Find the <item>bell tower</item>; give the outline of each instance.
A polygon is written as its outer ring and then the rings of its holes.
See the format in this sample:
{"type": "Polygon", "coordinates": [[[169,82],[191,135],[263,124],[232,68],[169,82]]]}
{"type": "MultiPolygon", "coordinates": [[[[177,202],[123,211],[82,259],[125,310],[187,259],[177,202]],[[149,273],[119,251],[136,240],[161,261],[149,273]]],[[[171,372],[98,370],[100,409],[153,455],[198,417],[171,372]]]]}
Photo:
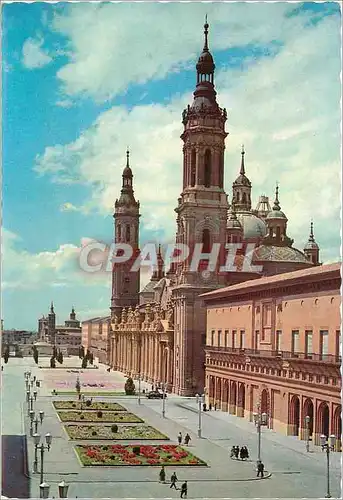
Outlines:
{"type": "Polygon", "coordinates": [[[181,395],[192,395],[205,392],[204,379],[206,316],[202,300],[199,295],[225,284],[225,274],[219,272],[219,266],[225,265],[225,251],[228,204],[227,196],[224,190],[224,156],[226,132],[225,125],[227,118],[226,110],[218,106],[214,84],[215,65],[208,46],[208,25],[207,18],[204,27],[204,47],[196,66],[197,76],[193,102],[183,111],[182,120],[184,128],[181,138],[183,142],[183,189],[178,201],[176,242],[187,246],[190,254],[187,260],[176,265],[172,291],[172,300],[174,304],[174,320],[175,328],[174,341],[175,357],[174,362],[173,391],[181,395]],[[218,254],[213,260],[215,264],[213,269],[208,268],[210,252],[218,248],[218,254]],[[196,254],[195,248],[202,250],[196,254]]]}
{"type": "MultiPolygon", "coordinates": [[[[189,246],[190,252],[190,257],[188,261],[179,266],[178,273],[183,275],[182,282],[198,283],[198,273],[189,273],[189,268],[193,252],[194,245],[198,243],[203,244],[203,253],[209,253],[214,243],[225,244],[225,239],[228,203],[227,196],[223,188],[224,180],[224,156],[226,132],[225,125],[227,118],[226,110],[218,106],[214,84],[214,77],[215,65],[208,47],[208,26],[207,19],[204,26],[204,47],[196,66],[197,74],[197,81],[193,103],[184,110],[182,115],[184,130],[180,138],[184,141],[183,152],[183,190],[178,201],[178,206],[175,210],[177,214],[177,241],[189,246]]],[[[218,264],[223,265],[225,261],[225,251],[223,246],[220,251],[218,264]]],[[[211,274],[212,282],[217,282],[219,278],[218,271],[211,274]]],[[[201,264],[200,270],[207,268],[204,258],[201,264]]]]}
{"type": "Polygon", "coordinates": [[[126,166],[123,171],[122,178],[122,188],[120,198],[115,201],[115,212],[113,216],[115,221],[114,228],[114,240],[116,244],[123,243],[130,245],[132,249],[132,257],[126,262],[113,264],[112,271],[111,317],[119,315],[123,307],[135,307],[139,302],[140,274],[140,270],[135,271],[131,271],[133,264],[139,256],[139,202],[135,200],[133,186],[133,174],[130,167],[129,152],[127,149],[126,156],[126,166]]]}

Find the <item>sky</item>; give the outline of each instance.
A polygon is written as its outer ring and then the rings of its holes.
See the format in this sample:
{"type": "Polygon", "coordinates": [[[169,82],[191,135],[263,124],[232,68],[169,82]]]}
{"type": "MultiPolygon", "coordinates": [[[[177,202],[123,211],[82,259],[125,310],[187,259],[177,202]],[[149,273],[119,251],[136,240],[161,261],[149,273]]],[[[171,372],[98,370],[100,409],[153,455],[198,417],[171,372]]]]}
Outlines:
{"type": "MultiPolygon", "coordinates": [[[[341,185],[340,162],[340,35],[341,17],[339,3],[236,3],[56,3],[6,4],[2,6],[2,117],[3,209],[2,316],[5,328],[36,329],[38,317],[48,312],[50,301],[54,301],[58,323],[64,323],[73,305],[80,320],[109,313],[111,273],[88,274],[80,270],[79,257],[82,246],[93,240],[110,244],[113,237],[113,207],[121,188],[121,176],[129,146],[136,198],[141,202],[140,244],[149,241],[165,243],[173,240],[176,228],[174,209],[182,188],[182,109],[191,103],[196,81],[195,65],[203,46],[203,26],[206,13],[210,24],[209,43],[216,65],[215,81],[218,104],[228,110],[224,187],[231,199],[231,186],[239,171],[241,143],[245,146],[246,172],[253,185],[253,206],[262,193],[274,198],[275,184],[279,182],[281,207],[288,217],[288,233],[297,248],[302,249],[308,238],[311,218],[324,263],[340,261],[340,195],[341,185]]],[[[150,276],[145,270],[141,281],[144,286],[150,276]]]]}

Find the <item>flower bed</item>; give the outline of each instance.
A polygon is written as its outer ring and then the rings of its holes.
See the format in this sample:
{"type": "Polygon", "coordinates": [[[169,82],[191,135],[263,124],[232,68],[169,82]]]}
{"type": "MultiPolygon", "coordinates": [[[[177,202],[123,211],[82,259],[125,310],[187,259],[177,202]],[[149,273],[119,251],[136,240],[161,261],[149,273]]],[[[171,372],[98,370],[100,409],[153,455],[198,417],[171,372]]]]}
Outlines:
{"type": "Polygon", "coordinates": [[[111,411],[98,412],[90,410],[91,411],[59,411],[57,412],[61,421],[64,422],[93,422],[116,423],[143,423],[144,421],[135,415],[131,413],[127,412],[118,412],[118,413],[111,411]],[[98,415],[101,414],[101,417],[98,415]]]}
{"type": "Polygon", "coordinates": [[[83,465],[88,466],[131,466],[135,465],[140,466],[159,466],[163,465],[168,466],[207,466],[205,462],[177,445],[123,445],[117,444],[115,445],[97,445],[91,446],[83,445],[79,445],[75,447],[77,453],[83,465]],[[139,448],[139,454],[133,452],[139,448]]]}
{"type": "Polygon", "coordinates": [[[169,438],[150,426],[142,425],[133,425],[129,426],[121,425],[66,425],[65,428],[69,436],[73,440],[133,440],[137,439],[142,440],[169,440],[169,438]]]}
{"type": "MultiPolygon", "coordinates": [[[[87,410],[102,410],[119,412],[120,411],[126,411],[126,408],[117,403],[109,402],[103,402],[95,401],[88,405],[87,404],[87,400],[82,403],[82,409],[87,410]]],[[[73,410],[73,409],[77,410],[81,410],[81,401],[53,401],[53,404],[56,410],[67,409],[73,410]]]]}

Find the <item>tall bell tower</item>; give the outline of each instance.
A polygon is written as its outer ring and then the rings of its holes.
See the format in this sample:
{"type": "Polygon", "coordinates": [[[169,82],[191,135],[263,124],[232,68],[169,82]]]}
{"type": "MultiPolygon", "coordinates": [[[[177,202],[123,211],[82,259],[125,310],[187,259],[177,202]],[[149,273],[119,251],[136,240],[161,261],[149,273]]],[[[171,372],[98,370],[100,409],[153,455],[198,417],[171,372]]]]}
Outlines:
{"type": "Polygon", "coordinates": [[[136,271],[131,271],[133,264],[139,255],[139,211],[140,203],[135,200],[133,186],[133,174],[130,167],[129,156],[129,151],[126,152],[126,166],[123,171],[122,178],[122,188],[120,198],[115,201],[115,212],[113,216],[115,221],[114,234],[114,239],[115,243],[125,243],[132,247],[132,258],[126,262],[113,264],[112,271],[111,318],[120,314],[123,307],[135,307],[139,302],[140,276],[140,270],[136,271]]]}
{"type": "Polygon", "coordinates": [[[204,27],[204,47],[196,66],[197,80],[193,103],[184,110],[182,115],[184,130],[180,138],[184,141],[183,152],[183,190],[178,201],[177,212],[177,230],[176,241],[188,246],[190,253],[188,260],[177,265],[173,291],[175,302],[175,320],[176,330],[175,334],[176,356],[174,367],[174,391],[182,395],[189,395],[204,390],[203,370],[204,356],[204,338],[206,323],[204,308],[199,295],[225,284],[225,276],[219,272],[219,266],[225,264],[225,251],[228,204],[227,196],[224,190],[224,156],[226,132],[225,125],[227,118],[226,110],[218,107],[214,82],[215,65],[208,46],[208,25],[207,18],[204,27]],[[207,270],[208,262],[204,257],[195,271],[191,265],[196,244],[202,244],[202,253],[210,253],[216,243],[221,245],[215,270],[207,270]]]}

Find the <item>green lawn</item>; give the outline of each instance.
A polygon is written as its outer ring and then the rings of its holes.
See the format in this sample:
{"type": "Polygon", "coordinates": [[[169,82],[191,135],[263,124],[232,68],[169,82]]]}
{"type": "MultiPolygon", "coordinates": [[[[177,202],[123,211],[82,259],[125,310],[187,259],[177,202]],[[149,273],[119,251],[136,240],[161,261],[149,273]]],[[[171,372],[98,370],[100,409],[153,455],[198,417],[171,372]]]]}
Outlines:
{"type": "Polygon", "coordinates": [[[118,444],[114,445],[77,445],[75,449],[83,465],[88,466],[159,466],[163,465],[168,466],[206,466],[206,463],[178,445],[123,445],[118,444]],[[139,453],[136,452],[137,448],[139,448],[139,453]]]}
{"type": "Polygon", "coordinates": [[[71,424],[73,425],[65,425],[65,428],[69,436],[72,440],[134,440],[169,440],[169,438],[157,430],[150,426],[144,425],[129,425],[131,426],[121,425],[77,425],[71,424]]]}
{"type": "MultiPolygon", "coordinates": [[[[87,405],[87,401],[82,403],[82,410],[95,410],[116,411],[114,412],[121,411],[126,411],[126,408],[119,404],[114,402],[106,402],[94,401],[90,404],[87,405]]],[[[53,401],[53,405],[56,410],[68,409],[69,410],[81,410],[81,401],[62,401],[58,401],[53,401]]]]}
{"type": "Polygon", "coordinates": [[[132,413],[126,412],[100,411],[101,415],[100,417],[98,412],[93,410],[89,411],[59,411],[57,412],[61,421],[64,422],[84,422],[125,423],[143,423],[144,421],[132,413]]]}

